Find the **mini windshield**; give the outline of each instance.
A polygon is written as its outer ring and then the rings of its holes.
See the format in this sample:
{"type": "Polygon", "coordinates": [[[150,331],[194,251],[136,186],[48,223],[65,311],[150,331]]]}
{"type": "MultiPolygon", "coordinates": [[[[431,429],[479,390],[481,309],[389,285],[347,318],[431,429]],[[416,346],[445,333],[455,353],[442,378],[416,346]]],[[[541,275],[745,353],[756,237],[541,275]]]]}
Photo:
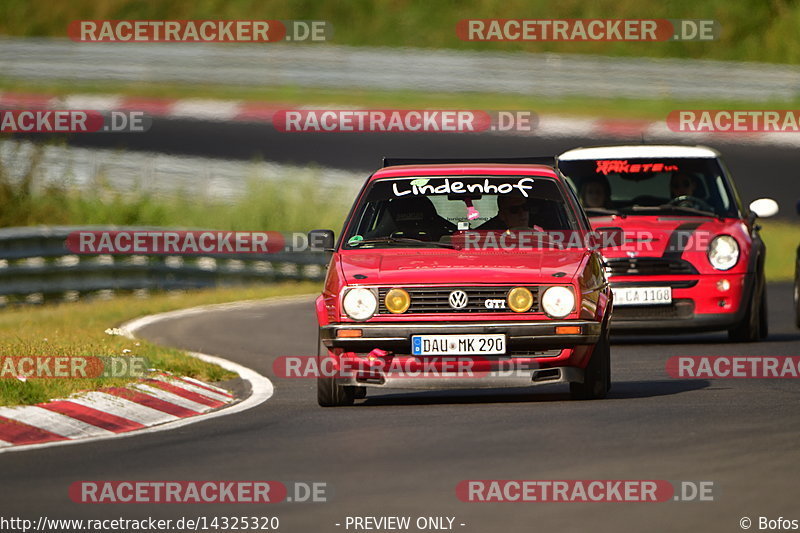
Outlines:
{"type": "Polygon", "coordinates": [[[449,247],[455,235],[466,233],[515,230],[541,231],[578,229],[578,223],[557,182],[551,178],[535,176],[437,176],[433,177],[412,177],[377,180],[371,184],[365,196],[355,210],[343,242],[345,248],[386,247],[449,247]]]}
{"type": "Polygon", "coordinates": [[[588,216],[599,216],[612,214],[635,215],[669,214],[674,215],[730,217],[737,216],[737,210],[732,191],[718,162],[711,158],[647,158],[638,159],[619,159],[560,161],[559,167],[572,183],[588,216]]]}

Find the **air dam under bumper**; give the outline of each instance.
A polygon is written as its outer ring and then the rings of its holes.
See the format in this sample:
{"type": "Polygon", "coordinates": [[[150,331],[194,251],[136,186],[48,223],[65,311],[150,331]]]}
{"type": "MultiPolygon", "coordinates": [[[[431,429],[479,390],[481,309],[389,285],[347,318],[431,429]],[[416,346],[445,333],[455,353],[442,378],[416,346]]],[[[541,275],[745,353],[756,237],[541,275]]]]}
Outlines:
{"type": "Polygon", "coordinates": [[[545,321],[491,321],[469,322],[388,322],[343,323],[321,326],[320,333],[322,342],[329,348],[342,348],[347,351],[368,352],[376,348],[407,354],[411,352],[411,335],[439,334],[443,335],[462,334],[505,334],[508,350],[535,349],[554,349],[595,344],[599,341],[602,327],[600,322],[585,320],[547,320],[545,321]],[[557,334],[555,329],[560,326],[580,326],[581,334],[557,334]],[[343,330],[361,330],[362,337],[339,337],[336,332],[343,330]]]}
{"type": "Polygon", "coordinates": [[[469,377],[456,373],[451,374],[441,373],[436,377],[397,377],[390,374],[373,375],[368,378],[356,375],[337,378],[336,381],[339,385],[348,386],[434,390],[441,389],[460,389],[526,387],[537,385],[577,383],[582,383],[584,379],[584,370],[576,367],[556,367],[550,368],[502,371],[469,377]]]}

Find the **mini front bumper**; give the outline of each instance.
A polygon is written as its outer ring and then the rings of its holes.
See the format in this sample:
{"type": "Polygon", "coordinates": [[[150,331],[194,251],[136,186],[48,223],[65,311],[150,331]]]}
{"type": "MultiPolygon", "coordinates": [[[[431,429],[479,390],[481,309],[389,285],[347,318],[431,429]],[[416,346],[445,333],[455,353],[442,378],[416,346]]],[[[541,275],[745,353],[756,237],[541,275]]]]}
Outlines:
{"type": "Polygon", "coordinates": [[[582,345],[592,345],[599,341],[602,327],[600,322],[576,319],[571,320],[522,321],[439,322],[382,322],[344,323],[321,326],[320,331],[321,339],[326,347],[364,353],[376,348],[407,354],[411,352],[411,339],[412,335],[435,334],[506,334],[508,351],[561,349],[582,345]],[[560,326],[580,326],[580,334],[557,334],[555,329],[560,326]],[[341,337],[338,333],[342,330],[361,330],[361,337],[341,337]]]}

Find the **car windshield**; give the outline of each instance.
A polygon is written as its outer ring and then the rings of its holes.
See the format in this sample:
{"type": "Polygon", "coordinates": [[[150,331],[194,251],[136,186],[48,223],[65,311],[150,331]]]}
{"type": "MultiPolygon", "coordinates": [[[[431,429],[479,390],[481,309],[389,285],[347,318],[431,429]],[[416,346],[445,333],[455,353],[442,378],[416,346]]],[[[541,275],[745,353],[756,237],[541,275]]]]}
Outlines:
{"type": "Polygon", "coordinates": [[[513,231],[541,231],[578,229],[578,220],[554,178],[533,176],[436,176],[432,177],[409,177],[377,180],[372,183],[354,213],[343,240],[345,249],[376,247],[457,247],[459,237],[468,234],[513,231]]]}
{"type": "Polygon", "coordinates": [[[576,191],[585,210],[590,217],[617,214],[625,216],[659,214],[726,217],[736,216],[737,212],[731,188],[718,162],[712,158],[626,158],[628,159],[575,160],[559,161],[559,168],[568,178],[576,191]]]}

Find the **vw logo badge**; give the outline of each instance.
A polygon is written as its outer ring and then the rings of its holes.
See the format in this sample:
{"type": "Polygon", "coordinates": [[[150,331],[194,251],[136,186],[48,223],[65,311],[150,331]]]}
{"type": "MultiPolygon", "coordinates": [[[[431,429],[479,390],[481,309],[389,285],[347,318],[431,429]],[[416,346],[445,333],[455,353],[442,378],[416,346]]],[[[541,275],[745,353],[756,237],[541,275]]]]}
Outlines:
{"type": "Polygon", "coordinates": [[[449,298],[449,305],[454,309],[462,309],[466,307],[468,302],[468,296],[464,291],[460,290],[455,290],[450,293],[449,298]]]}

